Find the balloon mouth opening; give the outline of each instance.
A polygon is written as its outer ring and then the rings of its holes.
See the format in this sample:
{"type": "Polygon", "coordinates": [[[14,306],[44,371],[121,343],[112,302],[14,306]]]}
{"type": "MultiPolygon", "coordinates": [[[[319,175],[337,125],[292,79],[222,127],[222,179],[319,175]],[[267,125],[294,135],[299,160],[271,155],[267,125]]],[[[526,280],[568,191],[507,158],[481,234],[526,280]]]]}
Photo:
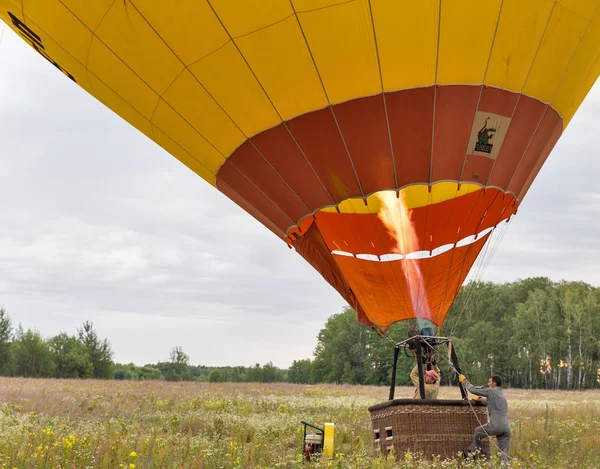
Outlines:
{"type": "Polygon", "coordinates": [[[454,244],[448,244],[440,246],[430,251],[416,251],[405,254],[395,253],[388,253],[380,255],[359,253],[353,253],[341,250],[332,250],[330,251],[333,256],[353,257],[362,260],[376,262],[390,262],[405,259],[409,259],[416,260],[436,257],[454,248],[459,247],[467,246],[474,243],[489,234],[497,228],[509,222],[506,218],[494,227],[489,227],[476,234],[465,237],[454,244]]]}

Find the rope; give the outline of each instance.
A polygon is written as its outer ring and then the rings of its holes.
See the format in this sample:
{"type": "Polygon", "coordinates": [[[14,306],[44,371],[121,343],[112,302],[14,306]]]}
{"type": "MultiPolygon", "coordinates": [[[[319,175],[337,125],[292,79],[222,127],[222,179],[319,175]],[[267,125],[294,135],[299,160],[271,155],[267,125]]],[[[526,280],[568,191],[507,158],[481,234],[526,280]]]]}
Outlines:
{"type": "MultiPolygon", "coordinates": [[[[470,399],[466,399],[479,425],[487,436],[491,446],[493,440],[491,439],[491,435],[488,434],[484,426],[481,422],[477,414],[474,410],[470,399]]],[[[451,361],[446,358],[447,357],[442,356],[442,359],[446,361],[458,376],[460,373],[456,369],[451,361]]],[[[511,463],[513,460],[505,451],[501,450],[495,441],[495,445],[499,452],[503,454],[508,458],[511,463]]],[[[425,341],[424,343],[435,351],[436,351],[434,347],[425,341]]]]}
{"type": "Polygon", "coordinates": [[[381,336],[386,339],[390,341],[395,347],[396,343],[388,334],[387,331],[386,332],[382,332],[381,336]]]}
{"type": "Polygon", "coordinates": [[[500,233],[497,233],[495,228],[491,234],[490,237],[483,250],[483,255],[478,258],[476,262],[475,273],[472,277],[471,282],[471,286],[467,289],[459,311],[458,317],[453,325],[449,335],[453,336],[456,329],[468,307],[469,307],[474,296],[475,290],[472,285],[480,280],[489,266],[509,227],[512,217],[503,222],[499,222],[500,228],[500,233]]]}
{"type": "MultiPolygon", "coordinates": [[[[467,399],[470,409],[479,425],[484,432],[490,443],[490,446],[494,445],[497,450],[508,458],[510,463],[511,463],[517,460],[511,457],[504,451],[499,448],[497,441],[493,441],[491,437],[494,435],[489,435],[474,409],[470,399],[467,399]]],[[[453,364],[450,360],[439,353],[432,345],[425,341],[423,343],[430,347],[437,356],[442,358],[458,376],[460,374],[456,369],[453,364]]],[[[388,333],[383,333],[383,337],[387,339],[393,344],[395,345],[395,342],[386,334],[388,333]]],[[[523,463],[525,467],[533,467],[525,461],[518,461],[523,463]]]]}

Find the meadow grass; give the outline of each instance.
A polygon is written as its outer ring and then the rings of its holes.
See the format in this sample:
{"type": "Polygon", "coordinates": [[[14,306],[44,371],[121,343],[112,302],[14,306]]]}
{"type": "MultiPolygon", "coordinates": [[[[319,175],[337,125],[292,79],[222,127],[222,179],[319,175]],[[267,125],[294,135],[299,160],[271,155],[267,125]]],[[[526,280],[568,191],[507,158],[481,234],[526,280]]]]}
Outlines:
{"type": "MultiPolygon", "coordinates": [[[[0,378],[0,468],[125,468],[129,469],[178,468],[226,469],[231,468],[390,468],[471,468],[496,466],[497,462],[434,461],[429,463],[405,454],[399,462],[377,458],[373,456],[368,406],[387,400],[388,389],[384,387],[320,385],[208,383],[188,383],[0,378]],[[328,421],[335,423],[335,455],[308,463],[303,460],[301,419],[319,426],[328,421]]],[[[510,390],[505,391],[509,400],[512,433],[511,452],[513,467],[558,468],[600,468],[600,391],[566,392],[510,390]]],[[[457,398],[458,389],[443,387],[439,398],[457,398]]],[[[396,397],[411,397],[414,388],[396,388],[396,397]]]]}

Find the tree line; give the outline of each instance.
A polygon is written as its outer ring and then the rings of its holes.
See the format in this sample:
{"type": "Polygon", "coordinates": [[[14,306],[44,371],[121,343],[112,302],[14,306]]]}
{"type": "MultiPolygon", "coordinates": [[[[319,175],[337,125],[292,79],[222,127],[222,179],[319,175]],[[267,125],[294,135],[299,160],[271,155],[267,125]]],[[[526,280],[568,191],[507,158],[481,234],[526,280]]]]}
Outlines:
{"type": "Polygon", "coordinates": [[[110,342],[105,338],[100,338],[92,322],[86,321],[77,330],[77,334],[71,335],[64,332],[45,339],[37,329],[24,329],[21,324],[14,328],[10,317],[5,309],[0,306],[0,376],[71,378],[84,378],[128,380],[204,381],[217,382],[223,381],[246,382],[282,382],[287,380],[287,370],[275,367],[271,362],[264,365],[257,364],[253,367],[235,366],[222,367],[196,366],[190,364],[189,357],[180,346],[173,347],[167,361],[137,366],[132,363],[126,364],[116,363],[112,360],[114,355],[110,342]]]}
{"type": "MultiPolygon", "coordinates": [[[[507,283],[473,282],[463,287],[456,299],[439,334],[451,338],[464,373],[475,383],[485,384],[489,376],[495,374],[502,376],[507,386],[524,388],[567,389],[600,388],[600,289],[581,282],[553,282],[546,278],[530,278],[507,283]]],[[[134,380],[166,380],[170,381],[336,383],[390,385],[394,344],[408,337],[408,329],[416,326],[410,321],[393,324],[383,337],[368,327],[357,322],[355,311],[346,306],[340,313],[331,315],[318,335],[313,357],[297,360],[287,369],[278,368],[270,362],[264,365],[215,367],[190,364],[189,357],[181,347],[173,347],[167,361],[139,366],[112,362],[113,353],[108,340],[99,338],[91,322],[85,321],[73,336],[63,333],[46,339],[36,330],[24,330],[20,324],[15,330],[5,309],[0,308],[0,375],[13,376],[134,380]]],[[[399,357],[396,381],[398,385],[411,385],[409,374],[416,362],[409,352],[399,357]]],[[[445,347],[441,346],[438,363],[442,376],[442,384],[455,384],[455,377],[448,365],[445,347]]]]}
{"type": "Polygon", "coordinates": [[[24,330],[20,323],[13,331],[12,321],[4,308],[0,308],[0,375],[5,376],[40,377],[113,379],[114,364],[112,360],[113,353],[109,341],[105,339],[100,339],[91,322],[86,321],[77,329],[77,335],[69,335],[63,332],[53,337],[45,338],[35,329],[24,330]]]}
{"type": "MultiPolygon", "coordinates": [[[[554,282],[542,277],[501,284],[489,282],[472,282],[463,287],[456,299],[439,334],[452,339],[463,372],[475,383],[486,385],[489,375],[500,375],[507,386],[534,389],[587,389],[600,387],[600,289],[581,282],[554,282]]],[[[327,382],[384,385],[390,385],[393,344],[408,338],[408,329],[416,325],[409,322],[397,323],[391,326],[384,339],[355,321],[355,312],[348,307],[342,312],[331,317],[319,334],[314,359],[311,363],[310,378],[311,382],[327,382]]],[[[409,373],[417,361],[409,354],[401,354],[398,361],[397,384],[410,385],[409,373]]],[[[448,364],[446,347],[441,346],[438,364],[442,373],[442,384],[455,384],[456,377],[448,364]]],[[[297,361],[295,365],[306,365],[297,361]]]]}

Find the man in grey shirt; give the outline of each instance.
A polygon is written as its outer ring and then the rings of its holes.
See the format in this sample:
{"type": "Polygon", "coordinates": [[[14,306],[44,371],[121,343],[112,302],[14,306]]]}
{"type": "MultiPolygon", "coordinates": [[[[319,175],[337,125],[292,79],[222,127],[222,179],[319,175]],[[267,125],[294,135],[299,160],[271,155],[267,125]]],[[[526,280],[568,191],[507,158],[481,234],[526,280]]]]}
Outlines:
{"type": "Polygon", "coordinates": [[[493,376],[488,379],[488,388],[476,387],[467,380],[465,376],[461,374],[459,377],[459,381],[466,390],[477,396],[485,397],[487,401],[488,412],[490,421],[486,424],[475,429],[473,441],[466,451],[473,452],[479,449],[481,452],[481,440],[487,436],[496,436],[499,449],[501,452],[501,460],[506,463],[510,463],[509,453],[510,439],[510,427],[508,419],[508,404],[502,388],[502,379],[498,376],[493,376]]]}

